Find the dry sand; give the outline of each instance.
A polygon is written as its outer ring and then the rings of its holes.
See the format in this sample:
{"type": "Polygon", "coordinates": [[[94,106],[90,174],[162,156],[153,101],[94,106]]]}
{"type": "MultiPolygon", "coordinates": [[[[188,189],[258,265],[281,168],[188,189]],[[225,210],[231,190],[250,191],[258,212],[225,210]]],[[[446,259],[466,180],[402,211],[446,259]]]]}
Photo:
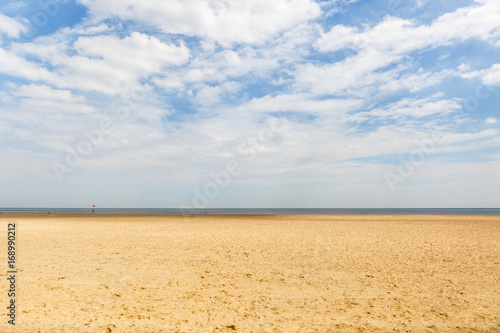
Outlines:
{"type": "MultiPolygon", "coordinates": [[[[1,214],[0,219],[1,279],[2,309],[7,310],[7,256],[6,249],[7,223],[15,221],[17,226],[18,299],[16,332],[382,332],[500,332],[500,216],[190,216],[127,216],[9,215],[1,214]]],[[[1,315],[0,332],[12,332],[6,316],[1,315]]]]}

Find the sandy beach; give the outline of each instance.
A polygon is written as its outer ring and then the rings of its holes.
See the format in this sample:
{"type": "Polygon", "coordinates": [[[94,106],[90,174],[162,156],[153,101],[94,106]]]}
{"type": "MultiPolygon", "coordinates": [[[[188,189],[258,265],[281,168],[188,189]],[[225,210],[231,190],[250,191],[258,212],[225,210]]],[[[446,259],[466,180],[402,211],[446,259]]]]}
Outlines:
{"type": "Polygon", "coordinates": [[[500,332],[500,216],[298,216],[237,216],[11,215],[1,214],[0,248],[2,308],[7,312],[7,223],[16,222],[17,310],[15,331],[4,314],[0,323],[0,332],[332,332],[500,332]]]}

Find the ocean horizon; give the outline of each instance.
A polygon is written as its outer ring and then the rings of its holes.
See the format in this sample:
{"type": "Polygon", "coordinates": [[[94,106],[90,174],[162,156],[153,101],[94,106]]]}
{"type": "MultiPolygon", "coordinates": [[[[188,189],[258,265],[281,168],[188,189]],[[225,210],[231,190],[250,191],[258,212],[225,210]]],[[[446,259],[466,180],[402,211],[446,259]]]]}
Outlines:
{"type": "MultiPolygon", "coordinates": [[[[206,215],[500,215],[500,208],[217,208],[195,209],[163,208],[94,208],[95,214],[120,214],[127,215],[131,214],[138,215],[204,215],[206,211],[206,215]]],[[[0,208],[0,214],[92,214],[92,208],[0,208]]]]}

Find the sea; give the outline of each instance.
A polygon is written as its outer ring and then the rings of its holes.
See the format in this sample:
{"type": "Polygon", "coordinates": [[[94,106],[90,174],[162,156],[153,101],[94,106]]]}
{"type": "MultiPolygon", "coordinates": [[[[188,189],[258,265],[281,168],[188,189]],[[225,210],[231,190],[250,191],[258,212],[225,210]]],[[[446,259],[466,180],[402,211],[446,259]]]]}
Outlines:
{"type": "MultiPolygon", "coordinates": [[[[299,215],[407,215],[500,215],[500,208],[223,208],[189,209],[191,210],[168,208],[94,208],[94,214],[128,214],[149,215],[153,214],[158,215],[203,215],[206,213],[208,215],[286,215],[290,214],[299,215]]],[[[0,214],[89,214],[93,214],[92,208],[0,208],[0,214]]]]}

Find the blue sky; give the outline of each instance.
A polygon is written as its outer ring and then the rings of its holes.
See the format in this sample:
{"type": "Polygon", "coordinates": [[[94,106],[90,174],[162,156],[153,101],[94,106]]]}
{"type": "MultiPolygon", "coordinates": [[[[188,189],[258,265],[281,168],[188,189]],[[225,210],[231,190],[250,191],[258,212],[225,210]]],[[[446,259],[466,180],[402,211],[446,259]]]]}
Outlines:
{"type": "Polygon", "coordinates": [[[164,207],[216,208],[226,207],[499,207],[500,195],[499,107],[500,103],[500,3],[495,0],[458,1],[254,0],[163,1],[145,0],[46,0],[38,1],[5,1],[0,7],[0,149],[2,153],[0,207],[164,207]]]}

